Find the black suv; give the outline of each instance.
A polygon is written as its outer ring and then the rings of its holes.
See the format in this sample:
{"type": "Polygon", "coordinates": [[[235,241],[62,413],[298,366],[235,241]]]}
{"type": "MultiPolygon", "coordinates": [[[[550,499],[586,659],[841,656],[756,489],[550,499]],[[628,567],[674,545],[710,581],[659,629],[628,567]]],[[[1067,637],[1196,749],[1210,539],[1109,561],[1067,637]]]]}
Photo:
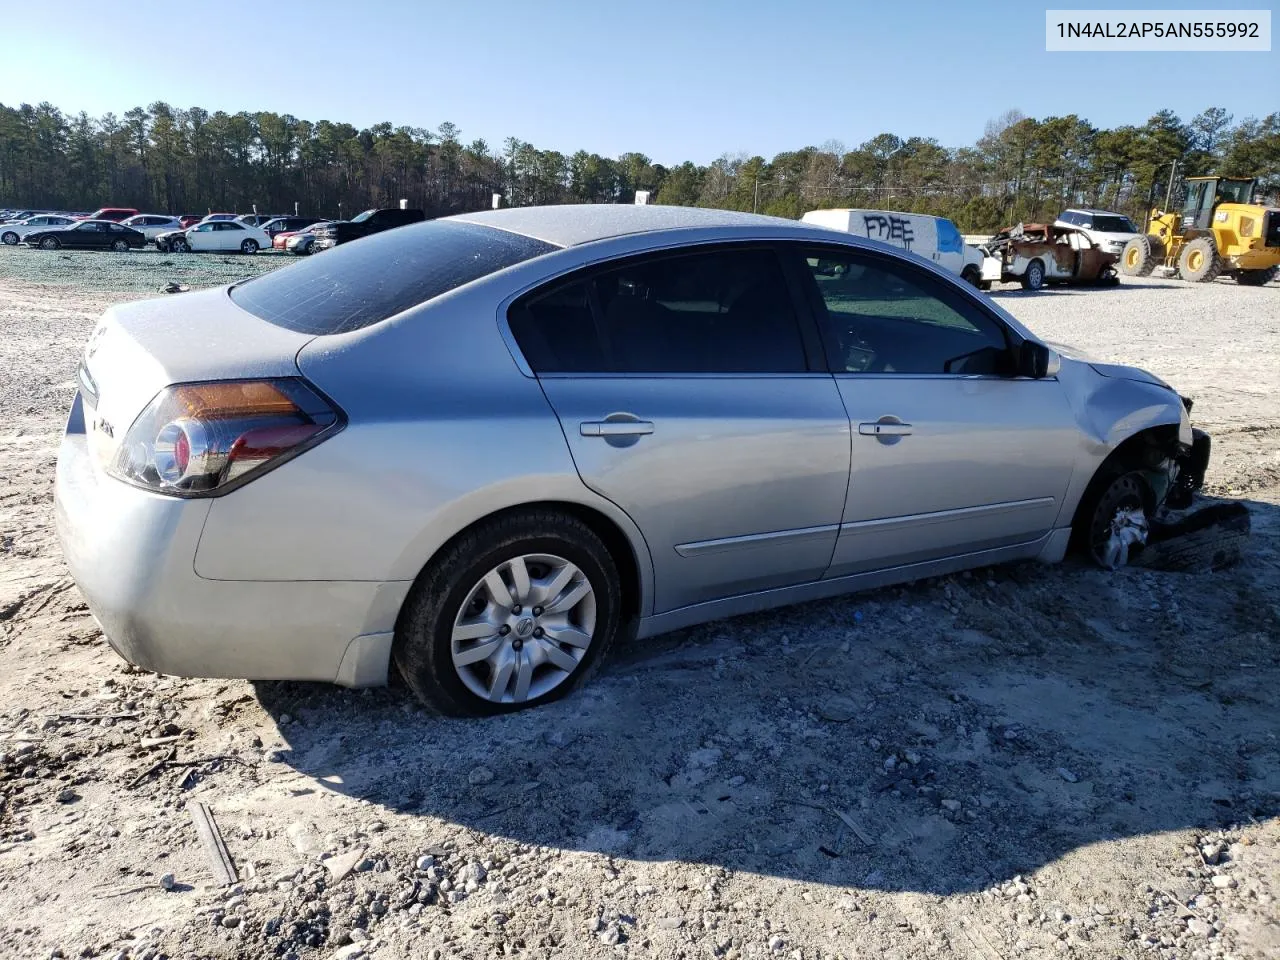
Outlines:
{"type": "Polygon", "coordinates": [[[313,232],[315,239],[311,246],[311,252],[317,253],[343,243],[386,230],[426,220],[424,211],[419,209],[375,209],[365,210],[350,221],[337,221],[316,227],[313,232]]]}

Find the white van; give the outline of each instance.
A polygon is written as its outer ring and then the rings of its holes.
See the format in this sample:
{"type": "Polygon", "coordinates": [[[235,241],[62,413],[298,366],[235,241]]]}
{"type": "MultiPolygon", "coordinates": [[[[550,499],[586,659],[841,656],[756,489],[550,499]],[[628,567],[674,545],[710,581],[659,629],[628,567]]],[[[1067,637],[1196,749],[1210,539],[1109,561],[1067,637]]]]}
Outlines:
{"type": "Polygon", "coordinates": [[[948,219],[921,214],[889,211],[842,208],[810,211],[802,215],[803,222],[875,240],[913,252],[960,276],[975,286],[982,286],[983,254],[975,247],[965,244],[956,225],[948,219]]]}

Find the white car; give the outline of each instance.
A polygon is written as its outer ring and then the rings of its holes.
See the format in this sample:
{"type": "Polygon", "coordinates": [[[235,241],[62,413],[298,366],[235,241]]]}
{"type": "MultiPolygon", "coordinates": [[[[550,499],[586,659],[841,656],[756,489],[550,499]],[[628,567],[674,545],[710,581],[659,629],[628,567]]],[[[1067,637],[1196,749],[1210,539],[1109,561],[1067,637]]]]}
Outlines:
{"type": "Polygon", "coordinates": [[[121,221],[122,225],[138,231],[144,234],[148,241],[154,241],[160,234],[182,229],[181,224],[178,218],[165,215],[140,214],[121,221]]]}
{"type": "Polygon", "coordinates": [[[1055,222],[1055,226],[1064,226],[1073,227],[1083,232],[1094,244],[1105,252],[1120,254],[1128,242],[1141,232],[1126,215],[1108,211],[1084,208],[1072,208],[1064,211],[1055,222]]]}
{"type": "Polygon", "coordinates": [[[23,220],[0,224],[0,243],[11,246],[17,244],[30,232],[47,229],[52,227],[65,226],[75,223],[74,219],[64,216],[50,214],[33,216],[23,220]]]}
{"type": "Polygon", "coordinates": [[[959,276],[974,286],[982,286],[983,255],[976,248],[965,243],[956,225],[950,219],[923,214],[876,210],[842,208],[810,211],[801,218],[803,222],[832,229],[888,244],[914,253],[959,276]]]}
{"type": "Polygon", "coordinates": [[[192,251],[201,252],[209,251],[255,253],[262,249],[271,249],[271,239],[262,229],[233,221],[220,220],[202,222],[185,230],[159,234],[155,239],[158,248],[177,253],[192,251]]]}

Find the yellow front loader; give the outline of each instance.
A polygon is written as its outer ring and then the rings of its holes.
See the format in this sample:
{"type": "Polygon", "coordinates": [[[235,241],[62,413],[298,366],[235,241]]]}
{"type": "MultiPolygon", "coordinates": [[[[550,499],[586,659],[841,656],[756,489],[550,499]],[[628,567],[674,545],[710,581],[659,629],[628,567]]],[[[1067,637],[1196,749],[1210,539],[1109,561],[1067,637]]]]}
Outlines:
{"type": "MultiPolygon", "coordinates": [[[[1144,234],[1129,240],[1121,254],[1120,271],[1128,276],[1148,276],[1158,265],[1174,269],[1183,280],[1209,282],[1224,274],[1245,285],[1263,285],[1280,273],[1280,209],[1253,203],[1257,180],[1214,176],[1185,178],[1182,194],[1185,198],[1181,212],[1152,208],[1144,234]]],[[[1173,193],[1171,177],[1166,209],[1173,193]]]]}

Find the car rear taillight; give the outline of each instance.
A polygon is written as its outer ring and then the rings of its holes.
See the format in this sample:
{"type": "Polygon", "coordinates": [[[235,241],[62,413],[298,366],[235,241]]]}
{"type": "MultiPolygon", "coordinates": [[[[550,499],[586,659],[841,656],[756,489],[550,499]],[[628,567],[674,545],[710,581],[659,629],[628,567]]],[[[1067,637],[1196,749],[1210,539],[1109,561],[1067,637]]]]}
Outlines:
{"type": "Polygon", "coordinates": [[[185,497],[219,495],[292,458],[342,428],[344,421],[340,411],[299,379],[223,381],[174,385],[162,390],[132,424],[108,471],[120,479],[163,493],[185,497]]]}

